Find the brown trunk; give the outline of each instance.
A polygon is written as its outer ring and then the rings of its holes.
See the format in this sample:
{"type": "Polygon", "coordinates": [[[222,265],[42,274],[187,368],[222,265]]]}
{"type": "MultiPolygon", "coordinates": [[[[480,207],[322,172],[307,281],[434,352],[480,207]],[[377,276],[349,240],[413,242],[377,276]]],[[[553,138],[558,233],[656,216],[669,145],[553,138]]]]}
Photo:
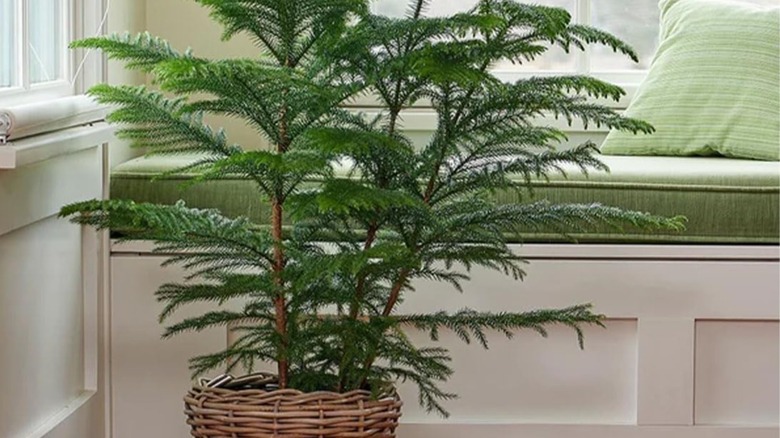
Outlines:
{"type": "MultiPolygon", "coordinates": [[[[393,285],[390,296],[383,311],[382,315],[386,317],[391,315],[397,302],[400,297],[400,293],[406,281],[410,271],[404,268],[400,273],[399,277],[393,285]]],[[[363,374],[359,385],[362,386],[366,384],[366,380],[370,372],[371,367],[376,359],[376,352],[374,349],[363,363],[363,374]]]]}
{"type": "MultiPolygon", "coordinates": [[[[359,306],[363,299],[366,279],[366,274],[361,274],[358,279],[356,286],[355,300],[350,310],[350,319],[356,319],[359,315],[359,306]]],[[[364,251],[368,251],[372,246],[375,240],[378,229],[378,226],[374,223],[369,227],[364,247],[364,251]]]]}
{"type": "Polygon", "coordinates": [[[282,247],[282,229],[283,209],[282,204],[275,199],[272,206],[272,233],[274,241],[274,261],[273,270],[275,279],[274,280],[277,287],[277,296],[274,301],[275,309],[275,320],[276,330],[281,339],[281,346],[278,359],[278,375],[280,388],[286,388],[288,383],[288,373],[289,367],[287,357],[287,328],[286,307],[282,274],[284,267],[284,255],[282,247]]]}
{"type": "Polygon", "coordinates": [[[409,269],[403,269],[400,274],[398,279],[393,286],[391,290],[390,296],[387,302],[382,314],[386,317],[391,315],[397,302],[400,297],[400,293],[406,281],[409,274],[409,269]]]}
{"type": "MultiPolygon", "coordinates": [[[[285,295],[283,274],[285,266],[285,259],[283,245],[283,204],[284,200],[278,191],[272,200],[272,235],[274,242],[274,262],[273,266],[274,280],[277,289],[274,301],[275,315],[275,328],[280,340],[280,347],[278,353],[277,366],[280,389],[287,389],[289,378],[288,345],[286,298],[285,295]]],[[[279,142],[276,146],[276,152],[281,155],[285,153],[289,145],[287,111],[287,107],[283,104],[280,109],[279,142]]],[[[287,91],[283,91],[283,98],[286,102],[287,96],[287,91]]],[[[290,66],[289,56],[285,63],[286,68],[290,66]]]]}

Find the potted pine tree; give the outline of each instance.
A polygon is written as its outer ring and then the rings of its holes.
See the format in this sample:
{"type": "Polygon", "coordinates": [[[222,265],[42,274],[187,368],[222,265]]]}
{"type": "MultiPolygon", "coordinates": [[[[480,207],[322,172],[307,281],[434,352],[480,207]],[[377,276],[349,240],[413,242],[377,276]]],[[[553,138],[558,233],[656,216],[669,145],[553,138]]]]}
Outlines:
{"type": "Polygon", "coordinates": [[[156,296],[165,304],[161,322],[183,305],[204,301],[215,302],[216,310],[169,325],[163,336],[227,326],[237,340],[224,350],[191,359],[195,377],[214,370],[254,369],[259,363],[275,363],[275,375],[227,376],[195,386],[185,397],[193,437],[394,436],[401,407],[393,383],[408,380],[419,386],[419,401],[427,410],[447,415],[443,401],[455,396],[439,389],[453,372],[446,349],[417,347],[403,334],[406,327],[424,330],[435,340],[440,330],[452,330],[465,340],[476,339],[487,348],[486,331],[532,329],[543,334],[548,325],[561,324],[572,327],[582,342],[581,326],[601,323],[589,305],[523,312],[487,313],[465,310],[456,313],[406,314],[398,310],[404,295],[421,278],[450,282],[458,290],[474,265],[521,278],[521,260],[508,248],[507,235],[538,228],[564,233],[598,226],[681,227],[681,221],[599,205],[552,205],[543,201],[500,205],[491,193],[527,190],[527,182],[570,162],[582,168],[603,169],[590,142],[566,151],[554,147],[566,136],[557,129],[531,123],[536,116],[553,115],[627,131],[650,133],[651,125],[624,117],[588,98],[620,98],[621,88],[584,76],[537,77],[509,83],[496,80],[490,68],[502,60],[522,63],[539,57],[552,45],[582,50],[587,44],[603,44],[636,60],[633,50],[615,37],[594,28],[573,24],[566,10],[502,0],[481,0],[469,12],[448,17],[425,17],[426,0],[411,0],[405,18],[373,16],[366,0],[194,0],[211,10],[212,17],[224,26],[226,38],[246,32],[259,50],[243,59],[205,59],[172,49],[165,41],[148,35],[95,37],[74,43],[75,47],[98,49],[150,75],[164,93],[145,87],[97,85],[89,94],[115,108],[108,121],[122,125],[117,134],[156,154],[200,153],[202,158],[188,167],[201,182],[237,174],[253,181],[272,211],[267,225],[177,205],[142,204],[119,199],[88,201],[64,207],[62,214],[77,223],[115,231],[126,238],[154,240],[160,252],[175,254],[169,262],[183,265],[191,274],[187,283],[162,285],[156,296]],[[202,122],[203,114],[223,114],[243,119],[274,146],[268,150],[245,150],[202,122]],[[425,100],[439,118],[428,144],[416,147],[403,131],[403,110],[425,100]],[[381,111],[372,118],[343,109],[345,103],[372,95],[381,111]]]}

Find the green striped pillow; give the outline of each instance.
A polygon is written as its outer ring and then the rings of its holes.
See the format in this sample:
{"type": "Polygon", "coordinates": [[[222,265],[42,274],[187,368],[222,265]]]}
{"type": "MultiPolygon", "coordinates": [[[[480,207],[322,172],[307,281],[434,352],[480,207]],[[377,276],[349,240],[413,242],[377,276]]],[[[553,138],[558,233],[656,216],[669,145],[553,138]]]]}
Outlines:
{"type": "Polygon", "coordinates": [[[653,135],[636,135],[612,130],[601,149],[602,153],[612,155],[718,155],[766,160],[780,160],[780,7],[764,8],[722,0],[661,0],[661,42],[646,78],[626,111],[626,115],[650,122],[657,129],[653,135]]]}

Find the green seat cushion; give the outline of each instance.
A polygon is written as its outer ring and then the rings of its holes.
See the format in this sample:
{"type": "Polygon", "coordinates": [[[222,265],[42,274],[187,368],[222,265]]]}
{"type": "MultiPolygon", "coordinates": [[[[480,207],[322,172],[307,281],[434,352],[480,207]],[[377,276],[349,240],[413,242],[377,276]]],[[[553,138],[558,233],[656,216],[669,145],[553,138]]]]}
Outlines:
{"type": "MultiPolygon", "coordinates": [[[[533,181],[533,197],[524,201],[546,199],[555,203],[598,203],[669,216],[683,215],[688,218],[687,230],[683,232],[646,233],[637,230],[607,231],[573,236],[582,242],[732,243],[751,244],[777,244],[780,240],[780,166],[776,163],[715,157],[703,158],[681,157],[636,157],[602,156],[602,161],[610,167],[611,173],[591,172],[587,177],[575,169],[568,170],[567,177],[551,174],[550,181],[533,181]]],[[[268,203],[260,198],[253,182],[240,178],[226,178],[193,185],[185,184],[193,178],[193,174],[179,174],[163,179],[152,179],[158,173],[174,170],[195,160],[192,156],[161,157],[136,158],[118,166],[112,172],[111,197],[120,199],[170,204],[182,199],[190,206],[200,208],[217,208],[230,217],[245,216],[260,224],[267,224],[270,217],[268,203]]],[[[554,234],[534,232],[522,235],[524,242],[550,242],[565,240],[554,234]]],[[[497,200],[502,203],[522,202],[516,193],[497,193],[497,200]]]]}
{"type": "Polygon", "coordinates": [[[612,131],[602,146],[602,153],[612,155],[717,155],[765,160],[780,160],[780,7],[761,7],[724,0],[661,0],[661,42],[645,79],[638,89],[625,114],[651,123],[658,130],[652,135],[635,135],[612,131]]]}

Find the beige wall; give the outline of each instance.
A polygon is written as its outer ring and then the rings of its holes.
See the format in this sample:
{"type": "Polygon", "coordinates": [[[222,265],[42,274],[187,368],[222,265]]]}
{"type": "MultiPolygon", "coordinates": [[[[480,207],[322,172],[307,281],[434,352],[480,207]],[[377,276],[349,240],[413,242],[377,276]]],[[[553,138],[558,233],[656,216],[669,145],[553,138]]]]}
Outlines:
{"type": "MultiPolygon", "coordinates": [[[[192,48],[196,56],[208,58],[243,57],[255,57],[258,51],[247,36],[239,35],[228,41],[221,41],[222,27],[209,18],[209,11],[192,0],[147,0],[146,9],[146,27],[151,33],[169,41],[174,48],[181,50],[192,48]]],[[[239,120],[222,117],[211,117],[206,120],[214,127],[224,127],[230,140],[241,145],[247,149],[255,149],[265,147],[266,143],[255,131],[239,120]]]]}
{"type": "MultiPolygon", "coordinates": [[[[106,29],[107,34],[128,32],[134,34],[144,31],[146,27],[146,0],[111,0],[106,29]]],[[[115,61],[108,61],[106,69],[106,80],[112,84],[120,84],[139,85],[145,83],[146,79],[144,74],[139,72],[125,69],[123,63],[115,61]]],[[[108,151],[110,167],[128,160],[134,157],[141,155],[142,151],[137,149],[131,149],[126,142],[116,140],[110,144],[108,151]]]]}
{"type": "MultiPolygon", "coordinates": [[[[107,22],[107,33],[122,33],[129,32],[134,34],[146,30],[146,4],[145,0],[111,0],[110,10],[107,22]]],[[[109,82],[115,84],[142,84],[145,80],[143,73],[125,70],[121,62],[109,61],[107,69],[107,77],[109,82]]]]}
{"type": "Polygon", "coordinates": [[[203,7],[192,0],[148,0],[146,7],[146,21],[147,29],[153,34],[163,37],[176,48],[182,50],[190,46],[194,51],[196,55],[209,58],[240,57],[251,57],[257,51],[249,39],[241,35],[237,36],[229,41],[221,41],[222,28],[210,18],[208,9],[203,7]]]}

